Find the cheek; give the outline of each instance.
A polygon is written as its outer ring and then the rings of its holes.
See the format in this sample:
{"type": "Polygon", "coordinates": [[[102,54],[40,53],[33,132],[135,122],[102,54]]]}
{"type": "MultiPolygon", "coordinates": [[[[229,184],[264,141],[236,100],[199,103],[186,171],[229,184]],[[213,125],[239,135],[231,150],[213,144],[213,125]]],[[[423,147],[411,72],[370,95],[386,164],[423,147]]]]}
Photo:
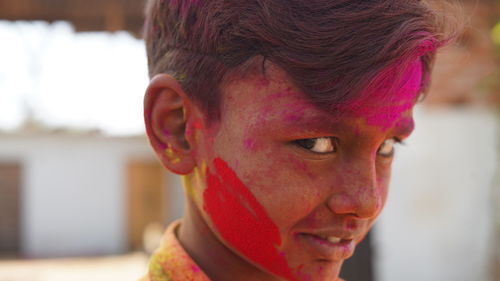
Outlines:
{"type": "Polygon", "coordinates": [[[241,182],[233,170],[222,159],[218,158],[214,160],[216,174],[211,174],[207,169],[207,187],[203,195],[204,201],[204,210],[210,218],[215,228],[226,243],[242,255],[265,268],[274,274],[285,278],[289,280],[295,280],[288,266],[283,254],[278,251],[281,241],[279,230],[267,214],[263,207],[256,199],[246,186],[241,182]]]}
{"type": "MultiPolygon", "coordinates": [[[[390,164],[385,166],[377,168],[377,190],[378,194],[380,197],[380,212],[382,211],[385,205],[388,196],[390,180],[391,176],[391,166],[390,164]]],[[[376,217],[378,217],[379,213],[376,217]]]]}
{"type": "Polygon", "coordinates": [[[282,237],[288,237],[291,229],[298,221],[308,215],[316,208],[325,192],[321,189],[328,187],[322,180],[321,173],[303,161],[294,156],[271,147],[265,151],[261,150],[251,154],[243,154],[242,157],[246,159],[257,159],[252,169],[242,169],[242,176],[247,184],[252,187],[253,194],[258,198],[260,203],[265,207],[271,219],[279,228],[282,237]]]}
{"type": "Polygon", "coordinates": [[[382,199],[382,204],[384,205],[386,201],[389,189],[390,179],[390,172],[391,174],[390,167],[389,169],[383,176],[378,179],[379,192],[380,192],[382,199]]]}
{"type": "Polygon", "coordinates": [[[318,177],[317,173],[314,172],[318,170],[310,167],[303,161],[294,157],[291,156],[285,161],[291,165],[290,170],[295,172],[295,175],[303,175],[308,179],[311,181],[315,181],[318,177]]]}

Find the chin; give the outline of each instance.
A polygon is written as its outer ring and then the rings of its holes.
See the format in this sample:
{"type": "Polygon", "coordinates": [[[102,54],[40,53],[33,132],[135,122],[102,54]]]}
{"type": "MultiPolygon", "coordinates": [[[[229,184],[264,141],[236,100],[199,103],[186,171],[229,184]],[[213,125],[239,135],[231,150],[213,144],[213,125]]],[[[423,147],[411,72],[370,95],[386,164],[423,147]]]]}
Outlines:
{"type": "Polygon", "coordinates": [[[336,261],[318,260],[308,264],[299,266],[294,269],[294,273],[298,281],[333,281],[340,280],[339,277],[340,272],[343,261],[336,261]]]}

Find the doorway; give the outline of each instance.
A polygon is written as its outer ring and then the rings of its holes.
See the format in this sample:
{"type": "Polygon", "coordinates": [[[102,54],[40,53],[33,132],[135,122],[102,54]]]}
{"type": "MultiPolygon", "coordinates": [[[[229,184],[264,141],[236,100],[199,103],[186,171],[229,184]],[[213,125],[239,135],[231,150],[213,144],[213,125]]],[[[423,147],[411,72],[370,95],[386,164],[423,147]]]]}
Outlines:
{"type": "Polygon", "coordinates": [[[16,163],[0,163],[0,243],[0,257],[7,257],[18,256],[20,252],[20,208],[21,204],[20,200],[21,192],[21,166],[16,163]]]}
{"type": "Polygon", "coordinates": [[[163,167],[157,162],[130,161],[127,168],[128,184],[128,247],[130,251],[144,250],[144,248],[150,248],[145,240],[148,237],[161,235],[163,229],[168,216],[167,199],[166,173],[163,167]]]}

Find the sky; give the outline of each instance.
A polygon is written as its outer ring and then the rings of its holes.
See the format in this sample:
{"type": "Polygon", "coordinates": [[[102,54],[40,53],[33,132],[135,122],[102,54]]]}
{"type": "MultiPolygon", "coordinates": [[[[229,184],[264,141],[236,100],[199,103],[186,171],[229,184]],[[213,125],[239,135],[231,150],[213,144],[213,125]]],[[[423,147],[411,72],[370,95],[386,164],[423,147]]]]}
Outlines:
{"type": "Polygon", "coordinates": [[[29,114],[38,121],[52,128],[91,129],[98,129],[109,135],[134,135],[143,133],[142,105],[143,95],[148,83],[147,64],[144,42],[125,32],[110,33],[104,32],[75,32],[73,27],[67,22],[56,22],[51,24],[44,22],[18,22],[0,21],[0,131],[15,131],[24,121],[29,114]]]}

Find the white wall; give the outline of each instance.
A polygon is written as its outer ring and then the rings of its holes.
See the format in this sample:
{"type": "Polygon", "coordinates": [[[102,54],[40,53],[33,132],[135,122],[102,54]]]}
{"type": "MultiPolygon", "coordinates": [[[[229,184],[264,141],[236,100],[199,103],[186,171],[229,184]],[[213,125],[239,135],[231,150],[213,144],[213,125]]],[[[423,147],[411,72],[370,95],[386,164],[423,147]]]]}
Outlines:
{"type": "Polygon", "coordinates": [[[169,218],[167,222],[168,223],[172,222],[182,217],[184,209],[185,203],[185,191],[183,187],[182,181],[180,176],[174,174],[170,174],[167,185],[170,187],[169,193],[170,197],[168,200],[169,211],[168,209],[169,218]]]}
{"type": "Polygon", "coordinates": [[[0,161],[19,161],[23,168],[22,201],[22,253],[29,257],[49,257],[83,255],[116,254],[126,251],[127,236],[126,225],[126,164],[133,159],[154,159],[152,151],[144,138],[111,138],[84,136],[11,136],[1,135],[0,140],[0,161]]]}
{"type": "Polygon", "coordinates": [[[420,108],[416,113],[416,130],[405,147],[400,147],[393,168],[393,177],[388,203],[376,226],[375,234],[377,281],[467,281],[474,280],[487,281],[492,280],[490,274],[491,257],[493,249],[493,212],[498,211],[493,204],[500,204],[493,196],[493,190],[498,188],[498,182],[493,182],[498,161],[498,120],[494,113],[477,110],[451,110],[431,111],[420,108]]]}

